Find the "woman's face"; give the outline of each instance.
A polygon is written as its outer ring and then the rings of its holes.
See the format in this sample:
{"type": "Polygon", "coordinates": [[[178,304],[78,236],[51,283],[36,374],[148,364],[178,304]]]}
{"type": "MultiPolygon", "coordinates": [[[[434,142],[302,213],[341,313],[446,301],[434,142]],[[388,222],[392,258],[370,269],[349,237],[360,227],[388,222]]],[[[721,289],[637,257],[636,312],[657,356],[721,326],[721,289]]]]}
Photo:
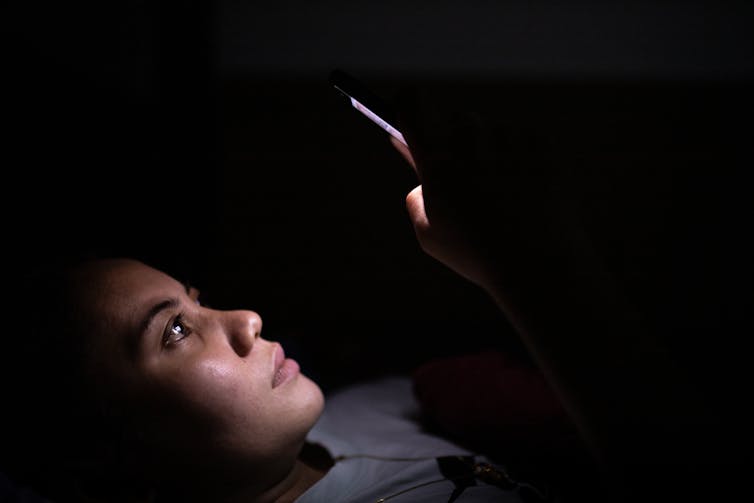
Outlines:
{"type": "Polygon", "coordinates": [[[99,320],[89,333],[96,335],[90,345],[94,374],[103,378],[100,387],[126,412],[121,412],[149,448],[148,455],[165,475],[192,474],[198,469],[226,473],[241,469],[248,477],[250,469],[273,476],[296,458],[307,433],[322,412],[323,396],[317,385],[300,373],[295,361],[284,358],[282,346],[261,337],[262,319],[253,311],[219,311],[201,305],[196,292],[167,275],[139,262],[124,259],[101,261],[87,267],[83,274],[82,291],[92,319],[99,320]]]}

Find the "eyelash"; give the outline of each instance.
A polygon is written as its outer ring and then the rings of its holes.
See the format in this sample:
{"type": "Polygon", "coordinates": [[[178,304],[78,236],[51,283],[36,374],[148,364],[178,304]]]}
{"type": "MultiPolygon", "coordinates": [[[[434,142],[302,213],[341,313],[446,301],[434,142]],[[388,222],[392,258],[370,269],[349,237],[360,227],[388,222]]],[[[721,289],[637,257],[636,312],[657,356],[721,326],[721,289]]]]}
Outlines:
{"type": "Polygon", "coordinates": [[[162,343],[163,347],[169,347],[182,341],[192,333],[190,328],[184,320],[184,313],[180,313],[171,320],[164,333],[162,339],[162,343]],[[171,340],[173,329],[177,326],[181,327],[180,337],[176,340],[171,340]]]}

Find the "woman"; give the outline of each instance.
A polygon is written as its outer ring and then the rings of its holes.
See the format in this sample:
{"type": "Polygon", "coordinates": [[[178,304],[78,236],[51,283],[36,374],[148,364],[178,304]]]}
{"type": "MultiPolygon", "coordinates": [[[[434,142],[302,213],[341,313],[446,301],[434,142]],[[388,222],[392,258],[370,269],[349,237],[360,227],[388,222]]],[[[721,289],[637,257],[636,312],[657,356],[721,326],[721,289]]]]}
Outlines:
{"type": "MultiPolygon", "coordinates": [[[[408,418],[412,410],[405,381],[391,381],[357,390],[363,401],[353,408],[354,395],[335,399],[323,414],[322,392],[275,343],[261,337],[261,318],[251,311],[220,312],[201,305],[196,292],[160,271],[131,259],[91,261],[58,277],[45,277],[47,286],[15,297],[29,326],[12,340],[26,348],[5,353],[22,363],[19,374],[25,383],[18,401],[25,409],[23,441],[36,440],[46,457],[26,460],[40,473],[58,474],[49,487],[64,487],[74,480],[82,494],[122,494],[192,501],[357,501],[367,500],[462,501],[516,500],[540,492],[510,479],[504,471],[488,470],[484,460],[440,438],[424,436],[408,418]]],[[[400,126],[412,150],[393,142],[416,171],[421,184],[407,196],[407,208],[421,246],[430,255],[486,291],[506,314],[547,376],[598,461],[615,498],[643,498],[678,496],[716,461],[716,433],[726,420],[694,386],[699,382],[666,345],[661,330],[640,314],[580,225],[571,201],[583,181],[569,173],[536,171],[527,157],[507,153],[504,162],[490,154],[476,123],[458,115],[447,125],[428,114],[415,99],[399,99],[400,126]]],[[[717,492],[719,488],[705,485],[696,489],[717,492]]]]}
{"type": "MultiPolygon", "coordinates": [[[[56,276],[43,278],[61,296],[42,348],[26,347],[27,352],[45,351],[47,363],[39,370],[38,395],[27,388],[26,406],[59,411],[43,418],[40,437],[48,457],[44,462],[28,460],[39,469],[54,473],[50,495],[60,498],[100,497],[109,502],[114,496],[174,501],[371,501],[405,494],[406,501],[432,501],[458,492],[461,501],[520,501],[519,491],[527,487],[506,478],[505,489],[461,471],[453,463],[483,466],[464,449],[421,431],[417,423],[405,416],[412,408],[410,383],[404,379],[389,379],[349,390],[333,398],[330,413],[321,418],[324,402],[320,388],[302,373],[296,361],[287,358],[281,345],[262,337],[262,319],[253,311],[220,311],[202,305],[198,291],[139,261],[120,258],[102,258],[80,262],[56,276]],[[69,375],[51,385],[48,380],[54,364],[69,375]],[[53,409],[50,387],[63,402],[53,409]]],[[[48,299],[46,308],[57,305],[48,299]]]]}

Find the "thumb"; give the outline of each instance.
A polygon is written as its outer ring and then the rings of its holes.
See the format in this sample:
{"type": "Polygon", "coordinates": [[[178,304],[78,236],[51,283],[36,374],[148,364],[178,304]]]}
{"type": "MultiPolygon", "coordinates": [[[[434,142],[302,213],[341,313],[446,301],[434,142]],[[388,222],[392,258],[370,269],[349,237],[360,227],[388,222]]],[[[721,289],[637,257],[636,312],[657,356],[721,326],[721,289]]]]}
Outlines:
{"type": "Polygon", "coordinates": [[[421,236],[428,230],[430,225],[425,211],[422,185],[419,185],[412,190],[406,197],[406,206],[409,216],[409,218],[413,225],[417,236],[421,236]]]}

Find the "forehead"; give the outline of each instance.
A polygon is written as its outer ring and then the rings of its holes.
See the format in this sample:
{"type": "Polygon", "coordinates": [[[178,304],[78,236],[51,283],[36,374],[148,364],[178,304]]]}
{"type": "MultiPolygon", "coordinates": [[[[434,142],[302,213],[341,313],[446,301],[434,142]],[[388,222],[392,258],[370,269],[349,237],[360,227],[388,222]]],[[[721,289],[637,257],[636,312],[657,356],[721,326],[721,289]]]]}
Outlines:
{"type": "Polygon", "coordinates": [[[151,304],[170,295],[174,295],[182,289],[181,284],[168,275],[143,263],[128,259],[108,259],[89,265],[82,271],[81,292],[83,299],[94,311],[94,315],[100,315],[109,322],[126,323],[130,324],[151,304]]]}
{"type": "Polygon", "coordinates": [[[147,293],[151,290],[173,285],[177,282],[165,273],[136,260],[128,259],[109,259],[96,262],[88,266],[82,273],[104,293],[127,292],[132,294],[147,293]]]}

